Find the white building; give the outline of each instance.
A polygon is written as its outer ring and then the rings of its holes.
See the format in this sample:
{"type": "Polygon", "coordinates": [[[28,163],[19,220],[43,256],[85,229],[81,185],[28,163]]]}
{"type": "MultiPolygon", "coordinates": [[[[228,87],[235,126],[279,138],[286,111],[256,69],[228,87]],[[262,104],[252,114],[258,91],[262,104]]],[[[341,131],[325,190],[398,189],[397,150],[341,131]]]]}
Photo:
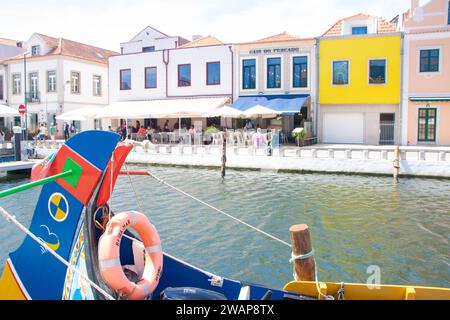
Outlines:
{"type": "MultiPolygon", "coordinates": [[[[84,44],[61,38],[55,38],[40,34],[34,33],[23,46],[27,51],[25,57],[23,54],[9,58],[1,62],[2,73],[6,84],[5,96],[9,106],[16,108],[23,104],[27,107],[27,124],[29,131],[35,131],[39,123],[44,122],[49,125],[54,122],[56,115],[88,105],[103,106],[108,104],[108,58],[118,53],[84,44]]],[[[82,129],[92,129],[94,125],[93,121],[83,121],[83,124],[75,123],[76,126],[82,126],[82,129]]],[[[60,137],[62,134],[63,121],[57,121],[60,137]]]]}
{"type": "MultiPolygon", "coordinates": [[[[232,46],[221,42],[215,38],[210,36],[197,39],[191,42],[177,36],[173,37],[166,35],[148,26],[129,42],[121,44],[122,55],[109,57],[110,103],[129,101],[128,105],[132,105],[131,101],[149,101],[149,112],[159,113],[164,110],[153,108],[152,100],[165,100],[169,104],[172,99],[189,99],[190,103],[194,103],[192,99],[207,99],[213,97],[223,97],[230,100],[232,93],[232,63],[233,57],[232,46]]],[[[165,119],[151,119],[151,113],[148,119],[141,119],[141,126],[158,125],[162,127],[165,119]]],[[[204,128],[208,122],[204,119],[184,119],[183,123],[189,125],[201,121],[204,128]]],[[[170,127],[177,123],[178,119],[170,119],[170,127]]],[[[118,121],[112,121],[112,127],[118,126],[118,121]]]]}

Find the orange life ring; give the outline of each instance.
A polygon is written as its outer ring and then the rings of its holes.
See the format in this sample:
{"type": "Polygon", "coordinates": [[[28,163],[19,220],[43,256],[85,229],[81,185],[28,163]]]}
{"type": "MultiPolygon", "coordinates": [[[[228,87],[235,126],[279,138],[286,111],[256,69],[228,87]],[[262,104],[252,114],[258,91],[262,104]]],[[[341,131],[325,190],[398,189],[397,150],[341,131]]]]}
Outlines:
{"type": "Polygon", "coordinates": [[[163,256],[159,234],[153,224],[152,225],[145,215],[136,211],[120,212],[111,218],[107,225],[104,233],[100,238],[98,246],[99,265],[103,278],[110,288],[117,291],[131,300],[145,299],[150,297],[158,284],[162,270],[163,260],[163,256]],[[145,247],[145,265],[141,280],[135,283],[127,279],[120,262],[120,244],[122,236],[127,228],[132,228],[138,233],[145,247]]]}

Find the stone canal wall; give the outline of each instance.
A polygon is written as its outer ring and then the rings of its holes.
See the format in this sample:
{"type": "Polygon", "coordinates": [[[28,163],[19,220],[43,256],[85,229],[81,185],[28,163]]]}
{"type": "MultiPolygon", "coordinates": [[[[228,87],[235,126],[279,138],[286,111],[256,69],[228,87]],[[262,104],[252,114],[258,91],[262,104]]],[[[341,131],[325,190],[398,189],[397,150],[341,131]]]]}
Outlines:
{"type": "MultiPolygon", "coordinates": [[[[272,156],[268,156],[266,148],[256,149],[249,147],[227,147],[227,167],[239,169],[256,169],[280,171],[315,172],[358,174],[393,175],[394,167],[394,146],[327,145],[317,145],[312,147],[286,147],[273,150],[272,156]]],[[[187,166],[221,167],[222,146],[155,145],[136,143],[134,149],[127,158],[127,163],[136,164],[178,165],[187,166]]],[[[400,176],[446,177],[450,179],[450,147],[400,147],[400,176]]],[[[32,144],[38,157],[42,158],[58,149],[62,142],[40,142],[32,144]]]]}

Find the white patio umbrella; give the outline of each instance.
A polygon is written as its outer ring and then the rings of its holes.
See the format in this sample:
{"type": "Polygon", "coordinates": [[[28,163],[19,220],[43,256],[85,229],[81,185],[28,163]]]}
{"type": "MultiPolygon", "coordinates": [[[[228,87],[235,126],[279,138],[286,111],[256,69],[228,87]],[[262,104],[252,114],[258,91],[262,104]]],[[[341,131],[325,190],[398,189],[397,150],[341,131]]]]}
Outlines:
{"type": "Polygon", "coordinates": [[[228,118],[241,118],[245,117],[245,116],[244,112],[238,109],[234,108],[230,106],[224,106],[219,108],[218,108],[209,112],[204,115],[206,117],[218,117],[220,116],[228,118]]]}
{"type": "Polygon", "coordinates": [[[57,120],[73,120],[84,121],[89,119],[90,118],[94,118],[100,113],[102,109],[100,107],[88,105],[62,114],[57,116],[56,117],[57,120]]]}
{"type": "Polygon", "coordinates": [[[3,105],[0,105],[0,117],[9,117],[20,116],[20,114],[17,109],[3,105]]]}
{"type": "Polygon", "coordinates": [[[275,110],[265,107],[261,105],[257,105],[249,109],[244,112],[244,115],[249,118],[275,118],[280,113],[275,110]]]}

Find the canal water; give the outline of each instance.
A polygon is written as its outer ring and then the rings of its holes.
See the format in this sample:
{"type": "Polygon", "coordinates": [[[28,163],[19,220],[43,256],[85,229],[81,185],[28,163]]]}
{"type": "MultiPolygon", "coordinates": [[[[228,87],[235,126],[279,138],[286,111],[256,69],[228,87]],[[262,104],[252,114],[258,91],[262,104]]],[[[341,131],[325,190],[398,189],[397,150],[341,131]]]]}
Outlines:
{"type": "MultiPolygon", "coordinates": [[[[380,267],[382,284],[403,284],[450,287],[450,180],[403,178],[397,186],[390,177],[279,173],[268,171],[227,171],[226,179],[221,181],[219,169],[201,169],[166,167],[151,167],[153,173],[168,182],[250,224],[289,242],[289,227],[294,224],[305,223],[310,226],[320,280],[338,282],[366,282],[374,265],[380,267]]],[[[177,193],[149,177],[131,177],[140,201],[136,201],[128,177],[120,177],[113,196],[112,207],[115,212],[131,209],[142,210],[149,216],[159,231],[166,252],[212,273],[241,280],[279,288],[292,279],[289,248],[177,193]]],[[[28,226],[40,190],[35,189],[0,200],[0,205],[17,216],[18,220],[28,226]]],[[[5,264],[8,253],[18,247],[25,236],[15,227],[0,218],[0,272],[5,264]]],[[[26,179],[0,181],[1,190],[26,182],[26,179]]]]}

